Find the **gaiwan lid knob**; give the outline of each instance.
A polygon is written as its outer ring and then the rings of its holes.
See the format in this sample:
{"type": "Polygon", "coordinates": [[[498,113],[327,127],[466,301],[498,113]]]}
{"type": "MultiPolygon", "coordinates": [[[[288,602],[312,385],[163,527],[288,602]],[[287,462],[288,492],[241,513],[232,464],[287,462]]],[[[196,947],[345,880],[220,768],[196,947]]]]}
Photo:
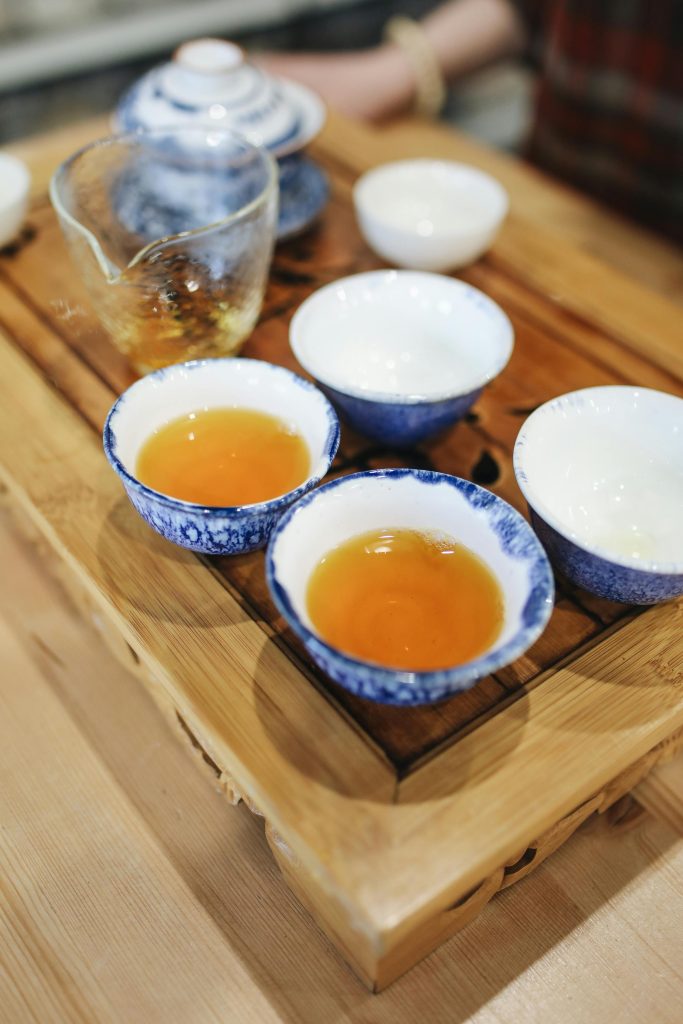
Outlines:
{"type": "Polygon", "coordinates": [[[245,62],[244,50],[235,43],[217,38],[200,38],[183,43],[175,52],[173,56],[174,63],[191,72],[195,72],[205,75],[214,75],[231,71],[245,62]]]}
{"type": "Polygon", "coordinates": [[[175,52],[172,60],[164,70],[164,91],[169,98],[185,103],[227,96],[245,84],[240,72],[246,66],[245,52],[235,43],[215,38],[201,38],[183,43],[175,52]]]}

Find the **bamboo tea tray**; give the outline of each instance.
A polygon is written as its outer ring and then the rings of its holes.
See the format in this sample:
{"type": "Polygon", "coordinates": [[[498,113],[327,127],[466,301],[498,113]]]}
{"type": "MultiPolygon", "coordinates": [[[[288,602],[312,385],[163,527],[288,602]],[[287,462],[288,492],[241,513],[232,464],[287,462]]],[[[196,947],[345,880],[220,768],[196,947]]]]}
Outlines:
{"type": "MultiPolygon", "coordinates": [[[[318,674],[276,614],[265,585],[262,554],[206,561],[163,542],[137,517],[101,452],[100,431],[112,399],[133,379],[90,311],[41,183],[20,242],[0,255],[0,474],[21,513],[33,521],[62,557],[72,589],[88,596],[111,642],[136,669],[234,803],[241,799],[264,818],[270,846],[287,880],[360,977],[380,990],[476,916],[496,892],[528,874],[594,812],[602,812],[632,788],[683,735],[683,607],[679,601],[643,611],[608,603],[559,583],[555,612],[544,635],[524,657],[467,692],[436,706],[415,709],[387,708],[356,699],[318,674]]],[[[511,449],[521,422],[537,405],[563,391],[607,383],[632,383],[682,393],[681,311],[663,296],[523,215],[525,198],[533,199],[534,175],[511,164],[513,213],[491,255],[461,275],[500,303],[515,324],[516,346],[512,361],[463,423],[442,437],[408,453],[379,448],[345,430],[334,474],[381,466],[426,466],[474,479],[522,509],[511,466],[511,449]]],[[[288,319],[314,288],[346,274],[378,266],[356,231],[349,189],[360,169],[412,151],[441,156],[457,143],[439,131],[381,136],[334,119],[316,148],[332,179],[332,200],[318,229],[277,249],[262,319],[243,353],[296,368],[287,343],[288,319]]],[[[42,171],[84,141],[65,134],[32,153],[42,171]]],[[[583,203],[557,193],[558,210],[583,203]]],[[[538,180],[539,196],[552,199],[554,189],[538,180]]]]}

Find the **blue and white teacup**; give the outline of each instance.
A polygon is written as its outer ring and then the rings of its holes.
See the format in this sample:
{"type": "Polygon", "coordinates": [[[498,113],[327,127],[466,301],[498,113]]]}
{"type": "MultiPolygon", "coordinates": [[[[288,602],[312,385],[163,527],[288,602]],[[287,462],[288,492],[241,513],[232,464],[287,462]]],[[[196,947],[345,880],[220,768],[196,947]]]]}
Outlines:
{"type": "Polygon", "coordinates": [[[264,547],[279,517],[288,507],[318,483],[328,471],[339,444],[339,424],[332,406],[314,385],[282,367],[257,360],[236,358],[195,361],[166,367],[138,380],[117,399],[107,417],[103,438],[105,455],[121,478],[130,501],[144,520],[165,538],[178,545],[206,554],[237,554],[264,547]],[[202,506],[155,491],[136,478],[136,463],[141,447],[157,428],[192,411],[226,407],[246,408],[268,413],[287,422],[303,437],[310,451],[311,467],[307,479],[296,489],[268,501],[235,507],[202,506]]]}
{"type": "Polygon", "coordinates": [[[383,703],[408,706],[435,702],[473,686],[477,681],[521,656],[543,631],[553,608],[554,585],[551,569],[543,548],[524,518],[502,499],[473,483],[441,473],[410,469],[392,469],[361,473],[336,479],[309,493],[287,511],[273,531],[266,557],[267,580],[274,602],[294,632],[300,637],[313,660],[334,680],[358,696],[383,703]],[[504,618],[501,633],[491,648],[472,661],[436,671],[402,671],[355,658],[324,641],[314,628],[307,607],[307,589],[312,572],[327,553],[346,540],[376,528],[390,527],[446,534],[481,558],[498,580],[504,597],[504,618]]]}
{"type": "Polygon", "coordinates": [[[577,585],[599,596],[621,602],[646,605],[668,600],[683,594],[683,398],[645,388],[625,386],[601,386],[572,392],[545,403],[528,418],[518,436],[514,451],[514,466],[517,482],[528,503],[532,523],[555,566],[577,585]]]}
{"type": "Polygon", "coordinates": [[[300,305],[290,325],[290,345],[299,363],[314,378],[349,424],[361,434],[397,448],[411,445],[459,421],[493,379],[501,372],[512,354],[514,336],[511,322],[499,307],[483,293],[461,281],[436,274],[403,270],[384,270],[350,276],[321,288],[300,305]]]}

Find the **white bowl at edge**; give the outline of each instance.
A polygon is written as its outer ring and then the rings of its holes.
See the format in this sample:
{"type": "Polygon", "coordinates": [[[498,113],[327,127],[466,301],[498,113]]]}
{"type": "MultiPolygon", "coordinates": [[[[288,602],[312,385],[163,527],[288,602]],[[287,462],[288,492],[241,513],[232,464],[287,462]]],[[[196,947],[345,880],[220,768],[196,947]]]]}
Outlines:
{"type": "Polygon", "coordinates": [[[0,248],[10,243],[15,239],[22,227],[27,211],[30,182],[30,174],[25,164],[15,156],[5,153],[0,153],[0,248]]]}
{"type": "Polygon", "coordinates": [[[542,405],[525,421],[516,441],[513,461],[518,484],[531,509],[532,523],[557,567],[576,584],[607,599],[639,604],[656,603],[683,594],[683,399],[670,394],[633,386],[598,386],[565,394],[542,405]]]}
{"type": "Polygon", "coordinates": [[[354,185],[353,197],[359,227],[365,239],[375,253],[392,264],[408,268],[440,272],[457,269],[475,261],[491,246],[508,210],[509,202],[506,191],[495,178],[473,166],[444,160],[418,159],[383,164],[363,174],[354,185]]]}

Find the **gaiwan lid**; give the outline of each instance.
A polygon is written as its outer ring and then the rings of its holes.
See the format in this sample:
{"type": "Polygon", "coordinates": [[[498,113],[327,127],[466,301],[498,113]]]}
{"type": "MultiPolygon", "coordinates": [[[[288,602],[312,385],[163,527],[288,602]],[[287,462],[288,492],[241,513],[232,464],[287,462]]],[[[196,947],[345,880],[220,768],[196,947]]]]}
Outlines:
{"type": "Polygon", "coordinates": [[[325,119],[324,105],[315,93],[301,85],[271,76],[247,61],[243,50],[234,43],[218,39],[205,38],[189,41],[180,46],[169,63],[154,68],[137,81],[122,97],[115,113],[116,127],[122,131],[199,124],[232,129],[246,135],[252,142],[266,147],[278,158],[300,149],[318,133],[325,119]]]}

